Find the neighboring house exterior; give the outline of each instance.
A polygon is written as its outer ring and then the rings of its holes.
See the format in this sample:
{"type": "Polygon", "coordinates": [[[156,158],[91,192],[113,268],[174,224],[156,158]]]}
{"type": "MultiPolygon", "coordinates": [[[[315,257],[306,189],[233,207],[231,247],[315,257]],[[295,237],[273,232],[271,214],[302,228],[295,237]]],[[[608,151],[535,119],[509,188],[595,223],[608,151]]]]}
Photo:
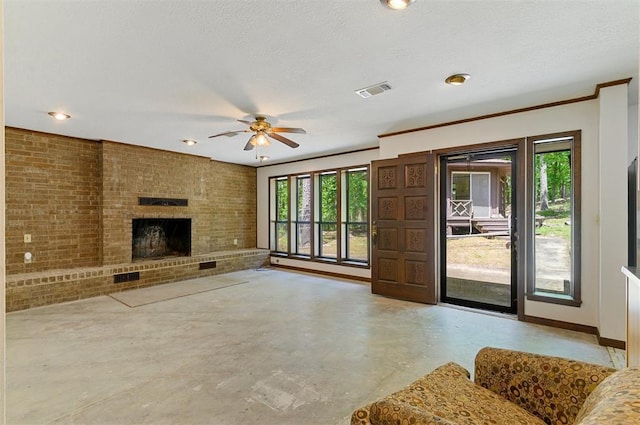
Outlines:
{"type": "Polygon", "coordinates": [[[506,219],[511,215],[511,207],[508,199],[511,182],[511,161],[504,159],[490,159],[465,162],[452,162],[447,165],[448,172],[446,181],[447,205],[447,219],[448,233],[459,231],[471,233],[475,227],[477,231],[483,231],[482,227],[476,224],[485,222],[489,219],[503,222],[498,231],[508,231],[508,225],[506,219]]]}

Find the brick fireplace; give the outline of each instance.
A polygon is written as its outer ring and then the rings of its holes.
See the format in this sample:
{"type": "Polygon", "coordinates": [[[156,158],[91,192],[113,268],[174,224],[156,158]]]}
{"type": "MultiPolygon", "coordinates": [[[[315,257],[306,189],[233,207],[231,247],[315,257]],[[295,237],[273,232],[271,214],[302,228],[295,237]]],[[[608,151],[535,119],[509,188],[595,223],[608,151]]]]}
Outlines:
{"type": "MultiPolygon", "coordinates": [[[[131,288],[259,266],[267,261],[268,251],[256,249],[256,170],[252,167],[216,162],[207,158],[106,141],[96,141],[10,128],[5,128],[6,195],[7,311],[98,295],[131,288]],[[135,221],[140,219],[160,223],[185,220],[176,228],[189,234],[190,240],[168,245],[164,255],[134,256],[135,221]],[[139,280],[114,284],[114,274],[139,271],[139,280]],[[141,202],[141,199],[183,199],[189,202],[141,202]],[[32,253],[32,262],[25,262],[25,252],[32,253]],[[200,267],[203,262],[217,266],[200,267]]],[[[165,238],[177,229],[164,228],[165,238]]]]}
{"type": "Polygon", "coordinates": [[[162,219],[134,218],[132,222],[132,261],[148,259],[156,259],[175,256],[190,256],[191,252],[191,218],[170,218],[162,219]]]}

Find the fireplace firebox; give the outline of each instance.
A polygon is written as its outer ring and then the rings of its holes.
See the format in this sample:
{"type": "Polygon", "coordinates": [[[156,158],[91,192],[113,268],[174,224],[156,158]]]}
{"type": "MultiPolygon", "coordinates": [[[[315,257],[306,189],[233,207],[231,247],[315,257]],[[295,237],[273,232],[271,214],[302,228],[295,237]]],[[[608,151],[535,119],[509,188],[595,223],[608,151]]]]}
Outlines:
{"type": "Polygon", "coordinates": [[[154,219],[140,218],[134,218],[132,222],[132,260],[150,259],[154,259],[173,256],[191,256],[191,219],[187,218],[154,219]]]}

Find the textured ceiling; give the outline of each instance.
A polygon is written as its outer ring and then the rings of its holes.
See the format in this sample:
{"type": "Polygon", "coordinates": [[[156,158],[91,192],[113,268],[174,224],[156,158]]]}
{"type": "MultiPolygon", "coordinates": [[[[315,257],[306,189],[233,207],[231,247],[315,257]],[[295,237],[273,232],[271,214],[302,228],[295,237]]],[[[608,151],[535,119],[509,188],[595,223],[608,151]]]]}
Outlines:
{"type": "Polygon", "coordinates": [[[302,145],[296,150],[275,142],[264,153],[276,162],[377,146],[379,134],[592,94],[596,84],[632,76],[631,103],[637,103],[640,1],[634,0],[536,1],[452,1],[418,0],[405,11],[390,11],[377,0],[303,0],[117,1],[5,0],[5,123],[10,126],[99,140],[104,139],[200,155],[223,161],[256,165],[255,152],[242,151],[249,135],[208,139],[207,135],[246,128],[236,121],[258,113],[267,114],[278,126],[303,127],[309,134],[289,136],[302,145]],[[365,100],[353,91],[386,80],[393,90],[365,100]],[[468,83],[460,87],[445,86],[443,79],[456,71],[472,74],[468,83]],[[74,118],[63,122],[54,121],[45,113],[54,110],[66,111],[74,118]],[[200,142],[191,148],[180,142],[190,137],[200,142]]]}

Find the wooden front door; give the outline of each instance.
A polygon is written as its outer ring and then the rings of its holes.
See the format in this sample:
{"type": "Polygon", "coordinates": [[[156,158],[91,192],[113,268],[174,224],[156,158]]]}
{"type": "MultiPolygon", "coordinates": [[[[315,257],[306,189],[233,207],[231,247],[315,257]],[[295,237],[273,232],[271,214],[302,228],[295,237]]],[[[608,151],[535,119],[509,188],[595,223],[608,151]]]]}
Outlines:
{"type": "Polygon", "coordinates": [[[435,218],[434,173],[434,154],[425,154],[388,160],[374,161],[372,167],[372,293],[399,299],[432,304],[437,303],[435,268],[435,233],[434,222],[435,218]]]}

